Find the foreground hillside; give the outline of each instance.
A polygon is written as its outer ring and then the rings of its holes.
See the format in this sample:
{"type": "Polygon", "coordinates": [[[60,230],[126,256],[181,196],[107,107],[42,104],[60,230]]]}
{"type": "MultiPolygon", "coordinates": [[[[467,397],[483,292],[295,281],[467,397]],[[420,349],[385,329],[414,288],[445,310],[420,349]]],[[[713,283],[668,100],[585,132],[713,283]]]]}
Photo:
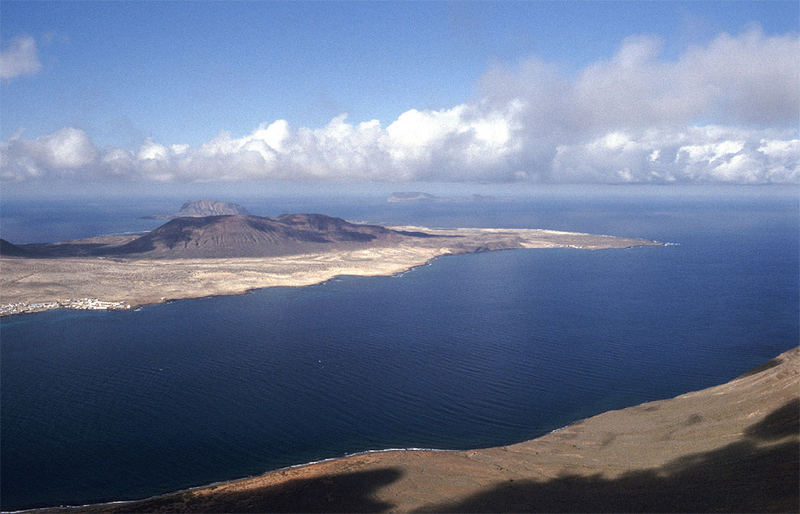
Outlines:
{"type": "Polygon", "coordinates": [[[729,383],[680,396],[594,416],[534,440],[509,446],[468,451],[392,451],[364,454],[272,472],[259,476],[140,501],[82,507],[79,512],[149,512],[153,511],[238,512],[369,512],[388,511],[481,512],[783,512],[800,510],[799,480],[800,456],[800,348],[795,348],[729,383]]]}

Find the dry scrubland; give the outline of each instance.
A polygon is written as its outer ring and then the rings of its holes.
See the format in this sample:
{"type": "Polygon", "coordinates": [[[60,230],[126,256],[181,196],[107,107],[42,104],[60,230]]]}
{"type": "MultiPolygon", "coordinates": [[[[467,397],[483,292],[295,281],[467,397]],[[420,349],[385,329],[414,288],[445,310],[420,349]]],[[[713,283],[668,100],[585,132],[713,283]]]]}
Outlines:
{"type": "Polygon", "coordinates": [[[397,243],[383,245],[363,244],[337,245],[329,251],[273,257],[170,259],[102,257],[26,258],[0,258],[0,304],[59,302],[69,298],[93,298],[110,302],[124,302],[131,306],[163,302],[167,300],[219,295],[239,294],[253,289],[276,286],[302,286],[322,282],[338,275],[391,275],[425,263],[438,256],[499,249],[569,247],[589,249],[618,248],[654,244],[643,240],[541,230],[454,229],[440,230],[415,227],[391,227],[398,230],[419,231],[446,237],[426,238],[404,237],[397,243]]]}

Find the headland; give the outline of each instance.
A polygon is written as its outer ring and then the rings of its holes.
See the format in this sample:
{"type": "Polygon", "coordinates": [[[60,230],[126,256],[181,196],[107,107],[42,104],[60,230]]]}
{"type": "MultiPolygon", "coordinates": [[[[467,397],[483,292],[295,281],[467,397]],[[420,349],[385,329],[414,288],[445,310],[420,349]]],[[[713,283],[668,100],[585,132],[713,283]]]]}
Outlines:
{"type": "Polygon", "coordinates": [[[0,315],[12,314],[72,306],[75,299],[91,299],[94,305],[127,308],[179,299],[238,294],[255,289],[278,286],[303,286],[323,282],[339,275],[375,276],[397,274],[441,256],[507,249],[540,248],[608,249],[661,244],[648,240],[536,229],[496,229],[474,228],[438,229],[409,226],[384,226],[352,223],[322,215],[296,214],[273,218],[239,215],[176,218],[145,234],[104,237],[44,244],[17,245],[4,241],[0,253],[0,315]]]}

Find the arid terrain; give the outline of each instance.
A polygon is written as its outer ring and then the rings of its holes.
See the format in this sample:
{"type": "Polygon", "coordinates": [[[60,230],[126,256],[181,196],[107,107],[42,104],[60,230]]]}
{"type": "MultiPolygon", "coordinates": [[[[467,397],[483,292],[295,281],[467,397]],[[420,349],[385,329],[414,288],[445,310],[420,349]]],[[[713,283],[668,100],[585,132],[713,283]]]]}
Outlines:
{"type": "Polygon", "coordinates": [[[800,507],[800,348],[795,348],[727,384],[588,418],[534,440],[508,446],[466,451],[400,450],[368,453],[276,471],[260,476],[198,488],[136,502],[122,502],[71,509],[80,512],[412,512],[797,512],[800,507]]]}
{"type": "Polygon", "coordinates": [[[320,215],[290,215],[276,219],[247,216],[215,216],[203,218],[177,218],[144,235],[110,237],[32,245],[16,245],[6,242],[0,260],[0,307],[3,314],[37,311],[67,303],[67,299],[87,299],[105,302],[123,302],[123,308],[162,302],[167,300],[242,293],[253,289],[276,286],[301,286],[322,282],[338,275],[374,276],[395,274],[426,263],[439,256],[505,249],[566,247],[584,249],[625,248],[659,243],[638,239],[532,229],[433,229],[418,227],[386,227],[350,223],[320,215]]]}

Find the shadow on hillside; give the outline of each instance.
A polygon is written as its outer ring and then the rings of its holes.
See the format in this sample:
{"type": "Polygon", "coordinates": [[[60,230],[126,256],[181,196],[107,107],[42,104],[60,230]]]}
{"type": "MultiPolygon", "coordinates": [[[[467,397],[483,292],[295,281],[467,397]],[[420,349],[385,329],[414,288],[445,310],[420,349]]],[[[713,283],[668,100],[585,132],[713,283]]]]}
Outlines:
{"type": "MultiPolygon", "coordinates": [[[[800,432],[800,400],[792,400],[747,429],[740,440],[717,450],[680,457],[659,468],[626,473],[615,479],[607,479],[598,474],[590,476],[564,476],[544,482],[528,480],[510,480],[469,497],[425,506],[423,512],[794,512],[800,511],[800,444],[796,439],[781,441],[800,432]]],[[[128,504],[94,506],[90,511],[156,512],[379,512],[394,509],[394,505],[374,499],[376,491],[400,479],[403,474],[402,468],[389,467],[368,471],[336,474],[310,479],[297,479],[281,484],[238,492],[220,493],[203,496],[190,491],[128,504]]]]}
{"type": "Polygon", "coordinates": [[[119,505],[119,512],[299,512],[381,512],[393,508],[391,504],[375,500],[371,497],[375,491],[397,480],[402,476],[402,472],[395,468],[384,468],[375,470],[331,475],[310,479],[296,479],[277,485],[258,488],[240,492],[219,493],[204,497],[190,491],[130,504],[119,505]]]}
{"type": "Polygon", "coordinates": [[[777,440],[792,435],[800,434],[800,398],[788,402],[782,407],[772,412],[760,422],[748,427],[745,433],[748,437],[766,441],[777,440]]]}
{"type": "Polygon", "coordinates": [[[491,489],[454,502],[429,505],[420,510],[426,512],[735,512],[797,512],[800,507],[800,443],[794,441],[760,447],[757,442],[773,441],[799,433],[800,400],[792,400],[760,422],[748,428],[744,439],[714,451],[681,457],[660,468],[626,473],[615,479],[606,479],[600,476],[564,476],[545,482],[510,480],[491,489]]]}

